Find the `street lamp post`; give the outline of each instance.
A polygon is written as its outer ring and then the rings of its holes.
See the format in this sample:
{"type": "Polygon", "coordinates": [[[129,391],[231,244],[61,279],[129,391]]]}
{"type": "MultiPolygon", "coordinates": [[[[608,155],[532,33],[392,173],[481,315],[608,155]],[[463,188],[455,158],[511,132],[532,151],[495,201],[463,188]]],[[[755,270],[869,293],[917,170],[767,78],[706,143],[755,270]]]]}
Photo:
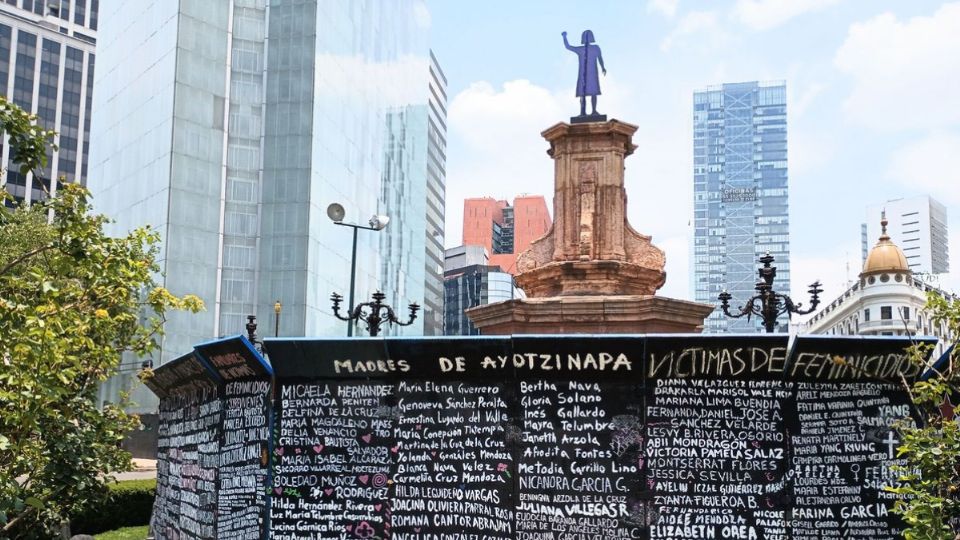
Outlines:
{"type": "MultiPolygon", "coordinates": [[[[389,216],[374,214],[368,222],[369,226],[347,223],[342,221],[345,216],[345,211],[342,205],[335,203],[331,203],[327,209],[327,214],[334,224],[353,228],[350,280],[349,301],[348,305],[350,314],[353,312],[354,304],[357,239],[357,233],[359,229],[378,231],[384,230],[389,221],[389,216]]],[[[347,337],[353,336],[353,328],[354,322],[348,319],[348,328],[347,337]]]]}
{"type": "Polygon", "coordinates": [[[802,315],[811,313],[819,303],[819,294],[823,292],[819,280],[809,286],[809,293],[811,297],[811,303],[810,308],[805,310],[801,309],[802,303],[794,303],[790,296],[775,292],[772,287],[777,268],[770,265],[774,261],[774,257],[768,252],[758,260],[764,265],[758,271],[760,278],[757,282],[755,288],[759,293],[750,298],[745,305],[740,307],[738,313],[730,313],[729,308],[729,302],[732,298],[731,294],[725,290],[718,296],[723,311],[728,317],[735,318],[746,316],[749,320],[752,315],[758,315],[762,318],[766,333],[774,333],[776,320],[779,315],[786,313],[789,317],[794,313],[802,315]]]}
{"type": "Polygon", "coordinates": [[[279,335],[280,316],[282,309],[282,305],[280,301],[281,300],[277,300],[274,305],[275,319],[275,337],[278,337],[279,335]]]}

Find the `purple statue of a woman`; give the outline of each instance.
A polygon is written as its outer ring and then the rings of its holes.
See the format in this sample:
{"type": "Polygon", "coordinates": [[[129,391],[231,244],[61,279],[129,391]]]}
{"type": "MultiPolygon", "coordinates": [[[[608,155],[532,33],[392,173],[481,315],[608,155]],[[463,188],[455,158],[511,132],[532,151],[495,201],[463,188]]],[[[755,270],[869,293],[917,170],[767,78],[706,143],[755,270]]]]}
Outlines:
{"type": "Polygon", "coordinates": [[[571,46],[568,41],[566,31],[562,32],[565,47],[578,55],[579,70],[576,91],[576,96],[580,98],[581,109],[580,116],[586,116],[586,95],[591,97],[592,112],[590,116],[598,116],[596,109],[597,96],[601,94],[597,67],[597,63],[605,76],[606,72],[600,47],[594,43],[594,36],[592,30],[586,30],[582,33],[581,46],[571,46]]]}

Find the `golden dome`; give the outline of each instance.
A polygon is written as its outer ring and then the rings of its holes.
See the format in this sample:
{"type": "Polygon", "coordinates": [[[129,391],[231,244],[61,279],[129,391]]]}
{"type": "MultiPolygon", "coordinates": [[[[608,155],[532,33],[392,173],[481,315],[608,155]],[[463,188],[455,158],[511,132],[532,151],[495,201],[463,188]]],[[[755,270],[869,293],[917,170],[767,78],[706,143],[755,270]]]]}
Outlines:
{"type": "Polygon", "coordinates": [[[861,275],[870,274],[881,272],[910,272],[907,260],[902,250],[895,244],[891,241],[886,229],[888,222],[884,213],[881,221],[882,233],[877,243],[869,253],[864,264],[861,275]]]}

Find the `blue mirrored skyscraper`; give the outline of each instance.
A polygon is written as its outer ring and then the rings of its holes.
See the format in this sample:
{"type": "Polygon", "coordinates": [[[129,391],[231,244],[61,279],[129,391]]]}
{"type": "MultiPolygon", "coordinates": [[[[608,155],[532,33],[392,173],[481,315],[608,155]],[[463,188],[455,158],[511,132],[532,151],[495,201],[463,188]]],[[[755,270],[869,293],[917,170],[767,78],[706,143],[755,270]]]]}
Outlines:
{"type": "MultiPolygon", "coordinates": [[[[716,304],[719,293],[726,289],[733,296],[732,305],[739,306],[756,293],[758,258],[767,252],[775,257],[777,270],[776,290],[788,293],[790,289],[786,92],[785,82],[746,82],[708,88],[694,93],[694,205],[693,288],[696,301],[716,304]]],[[[706,332],[758,332],[761,328],[759,319],[729,319],[715,310],[706,321],[706,332]]]]}

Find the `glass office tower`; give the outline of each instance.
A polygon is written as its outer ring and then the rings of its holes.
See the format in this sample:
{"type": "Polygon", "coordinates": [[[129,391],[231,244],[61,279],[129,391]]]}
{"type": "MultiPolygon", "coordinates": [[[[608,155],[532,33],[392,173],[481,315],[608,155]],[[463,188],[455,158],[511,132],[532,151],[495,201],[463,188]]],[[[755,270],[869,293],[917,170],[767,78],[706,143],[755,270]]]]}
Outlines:
{"type": "Polygon", "coordinates": [[[915,274],[939,274],[949,272],[949,260],[947,207],[935,199],[927,195],[890,200],[880,204],[874,204],[867,207],[866,220],[861,226],[862,260],[866,261],[868,250],[873,246],[866,241],[871,236],[875,239],[881,235],[880,226],[881,216],[885,215],[888,221],[887,231],[892,241],[902,248],[906,257],[911,271],[915,274]]]}
{"type": "MultiPolygon", "coordinates": [[[[246,314],[257,314],[261,335],[273,336],[275,325],[274,302],[282,302],[279,330],[281,336],[346,335],[346,323],[333,318],[329,297],[334,292],[349,296],[352,233],[348,228],[335,226],[324,212],[330,203],[338,202],[347,210],[345,221],[364,224],[372,214],[388,214],[392,220],[384,232],[358,231],[356,299],[363,302],[379,289],[403,312],[408,302],[424,303],[427,122],[430,58],[427,42],[429,19],[421,2],[369,0],[294,1],[266,0],[143,0],[111,3],[101,16],[101,49],[95,85],[97,89],[93,138],[99,142],[91,157],[90,183],[96,208],[118,220],[112,231],[118,234],[147,223],[162,233],[161,282],[175,294],[193,293],[205,300],[207,311],[197,315],[174,313],[167,319],[161,352],[151,359],[156,366],[188,351],[196,342],[243,332],[246,314]]],[[[154,409],[149,392],[138,391],[133,396],[144,412],[154,409]]],[[[104,387],[103,400],[131,382],[127,377],[104,387]]],[[[423,317],[401,333],[415,336],[423,333],[423,317]]],[[[142,359],[125,360],[138,366],[142,359]]]]}
{"type": "Polygon", "coordinates": [[[50,179],[63,177],[67,182],[86,182],[90,132],[92,94],[97,36],[99,0],[60,0],[56,2],[40,0],[6,0],[0,3],[0,94],[26,111],[37,115],[39,126],[58,131],[58,149],[48,151],[47,164],[42,171],[42,178],[34,177],[33,173],[21,174],[10,160],[10,148],[4,143],[0,152],[0,162],[5,164],[0,175],[0,183],[13,197],[6,205],[40,200],[57,189],[50,179]]]}
{"type": "MultiPolygon", "coordinates": [[[[790,289],[786,93],[785,82],[747,82],[711,87],[694,93],[694,219],[693,288],[696,301],[717,304],[717,296],[725,289],[733,296],[732,305],[739,306],[756,293],[758,258],[768,252],[775,257],[777,270],[775,289],[787,293],[790,289]]],[[[706,321],[705,332],[758,332],[762,329],[759,317],[730,319],[715,310],[706,321]]]]}
{"type": "Polygon", "coordinates": [[[473,307],[519,298],[525,298],[524,292],[515,286],[513,275],[503,270],[500,266],[489,264],[490,257],[485,247],[478,245],[463,245],[445,250],[444,275],[444,335],[480,335],[480,331],[471,322],[465,311],[473,307]]]}
{"type": "Polygon", "coordinates": [[[424,322],[424,335],[444,335],[444,244],[446,160],[447,80],[435,55],[431,50],[430,57],[430,72],[427,121],[427,178],[425,230],[425,242],[426,248],[425,259],[424,322]]]}

